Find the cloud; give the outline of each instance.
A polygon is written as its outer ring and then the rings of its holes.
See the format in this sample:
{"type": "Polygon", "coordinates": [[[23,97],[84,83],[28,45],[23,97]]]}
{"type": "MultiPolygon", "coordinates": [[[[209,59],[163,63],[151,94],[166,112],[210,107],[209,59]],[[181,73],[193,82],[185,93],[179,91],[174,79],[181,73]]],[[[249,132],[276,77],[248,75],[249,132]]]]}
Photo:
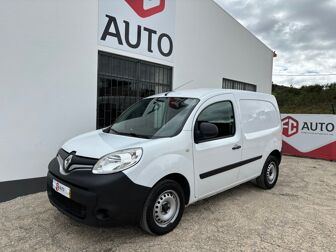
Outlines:
{"type": "Polygon", "coordinates": [[[289,75],[299,75],[332,73],[336,74],[336,0],[268,0],[264,1],[256,0],[215,0],[227,11],[245,26],[269,47],[277,52],[278,56],[274,61],[274,75],[273,79],[274,83],[297,86],[314,84],[316,83],[323,84],[332,82],[336,82],[336,75],[332,76],[279,76],[276,74],[289,75]]]}

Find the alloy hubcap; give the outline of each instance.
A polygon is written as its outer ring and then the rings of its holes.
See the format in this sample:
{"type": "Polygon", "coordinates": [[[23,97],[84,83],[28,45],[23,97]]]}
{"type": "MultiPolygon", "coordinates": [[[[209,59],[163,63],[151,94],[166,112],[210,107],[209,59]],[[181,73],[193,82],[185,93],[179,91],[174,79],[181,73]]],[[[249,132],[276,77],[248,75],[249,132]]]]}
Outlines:
{"type": "Polygon", "coordinates": [[[269,184],[273,184],[275,182],[277,175],[277,171],[276,164],[273,162],[272,162],[268,165],[266,175],[267,181],[269,184]]]}
{"type": "Polygon", "coordinates": [[[156,224],[161,227],[165,227],[169,224],[173,222],[174,222],[178,215],[180,207],[180,201],[178,196],[176,192],[172,190],[168,190],[164,192],[157,198],[157,199],[154,206],[153,213],[154,219],[156,224]]]}

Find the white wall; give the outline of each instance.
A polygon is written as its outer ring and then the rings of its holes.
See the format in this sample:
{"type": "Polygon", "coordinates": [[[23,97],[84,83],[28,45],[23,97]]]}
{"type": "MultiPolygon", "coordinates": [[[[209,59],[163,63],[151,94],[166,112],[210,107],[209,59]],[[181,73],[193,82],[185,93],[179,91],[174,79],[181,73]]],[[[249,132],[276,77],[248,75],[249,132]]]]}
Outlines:
{"type": "Polygon", "coordinates": [[[177,0],[176,23],[175,59],[173,64],[104,47],[97,45],[98,11],[98,1],[90,0],[2,0],[0,11],[0,158],[0,182],[46,176],[48,162],[55,156],[59,147],[68,139],[81,133],[96,129],[97,59],[98,49],[108,51],[172,66],[174,67],[174,87],[178,86],[190,80],[195,81],[184,88],[207,87],[221,88],[223,77],[259,85],[258,91],[270,93],[271,89],[272,60],[272,52],[233,19],[211,0],[177,0]]]}
{"type": "Polygon", "coordinates": [[[228,14],[212,0],[177,0],[176,23],[175,59],[174,80],[174,85],[177,86],[191,80],[195,80],[184,88],[205,87],[222,88],[222,80],[224,77],[230,79],[237,80],[257,85],[257,91],[267,93],[271,93],[273,52],[262,43],[228,14]]]}
{"type": "Polygon", "coordinates": [[[29,0],[2,0],[0,11],[0,158],[0,181],[13,180],[46,176],[48,163],[56,153],[60,145],[67,139],[79,133],[95,129],[96,115],[97,69],[97,2],[90,0],[29,0]]]}

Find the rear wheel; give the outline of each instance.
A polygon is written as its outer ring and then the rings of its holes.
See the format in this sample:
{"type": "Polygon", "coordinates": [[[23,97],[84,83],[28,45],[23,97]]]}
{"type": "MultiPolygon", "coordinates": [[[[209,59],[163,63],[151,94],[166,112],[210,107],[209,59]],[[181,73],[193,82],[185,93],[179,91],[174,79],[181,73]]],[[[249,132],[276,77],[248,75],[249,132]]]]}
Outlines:
{"type": "Polygon", "coordinates": [[[173,230],[178,224],[182,216],[184,210],[185,204],[184,194],[183,190],[180,185],[176,182],[172,180],[164,180],[155,185],[149,195],[144,206],[142,219],[140,224],[141,224],[142,229],[150,233],[158,235],[162,235],[167,233],[173,230]]]}
{"type": "Polygon", "coordinates": [[[263,168],[261,175],[256,179],[256,183],[260,188],[267,189],[272,189],[276,184],[278,179],[279,171],[279,162],[277,158],[273,156],[269,156],[266,161],[263,168]]]}

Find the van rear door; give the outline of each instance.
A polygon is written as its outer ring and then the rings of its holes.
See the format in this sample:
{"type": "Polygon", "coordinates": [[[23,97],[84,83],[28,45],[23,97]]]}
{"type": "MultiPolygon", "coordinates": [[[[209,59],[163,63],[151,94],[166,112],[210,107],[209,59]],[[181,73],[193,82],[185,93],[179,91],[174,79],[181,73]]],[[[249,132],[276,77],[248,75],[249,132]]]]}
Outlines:
{"type": "Polygon", "coordinates": [[[193,149],[196,192],[196,196],[200,198],[209,196],[225,189],[236,183],[238,179],[239,169],[237,165],[241,160],[241,131],[238,117],[238,112],[235,101],[234,96],[230,94],[226,94],[211,98],[203,103],[196,113],[194,120],[194,145],[193,149]],[[217,136],[205,140],[200,131],[200,125],[205,122],[213,124],[217,126],[218,130],[217,136]]]}

